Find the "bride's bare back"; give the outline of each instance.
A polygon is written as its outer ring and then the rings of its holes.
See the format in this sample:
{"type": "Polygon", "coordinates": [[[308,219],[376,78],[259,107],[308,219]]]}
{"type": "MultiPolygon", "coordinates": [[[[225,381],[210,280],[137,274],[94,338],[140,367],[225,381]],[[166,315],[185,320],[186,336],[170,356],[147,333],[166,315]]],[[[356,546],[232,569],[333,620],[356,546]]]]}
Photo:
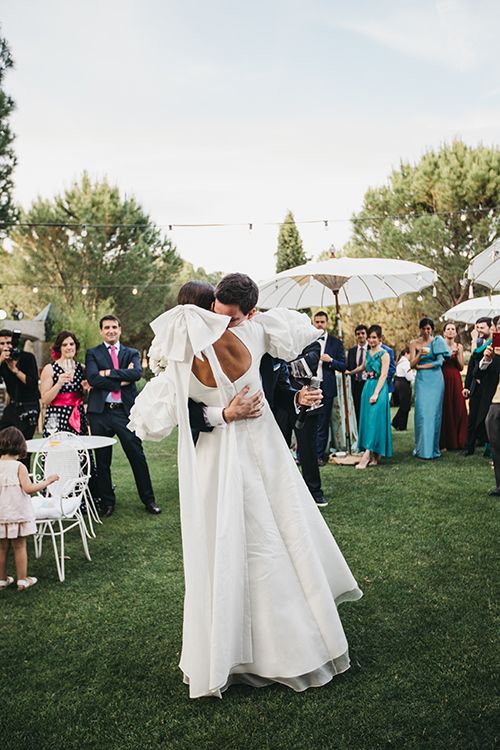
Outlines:
{"type": "MultiPolygon", "coordinates": [[[[218,341],[214,343],[213,347],[222,370],[231,382],[235,382],[247,372],[251,365],[251,356],[249,351],[239,338],[228,329],[223,334],[218,341]]],[[[195,357],[192,366],[192,371],[198,380],[207,387],[216,387],[217,385],[210,365],[205,356],[202,361],[195,357]]]]}

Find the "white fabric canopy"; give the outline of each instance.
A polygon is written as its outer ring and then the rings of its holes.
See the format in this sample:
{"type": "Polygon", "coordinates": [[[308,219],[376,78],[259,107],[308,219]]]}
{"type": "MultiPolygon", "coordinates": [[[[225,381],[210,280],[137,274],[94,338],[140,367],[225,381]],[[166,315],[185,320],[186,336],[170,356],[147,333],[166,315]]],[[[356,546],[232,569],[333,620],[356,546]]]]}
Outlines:
{"type": "Polygon", "coordinates": [[[500,314],[500,295],[494,295],[477,298],[467,300],[447,310],[443,317],[473,325],[477,319],[481,317],[494,317],[500,314]]]}
{"type": "Polygon", "coordinates": [[[487,287],[494,291],[500,291],[500,239],[497,239],[493,244],[474,258],[469,265],[467,272],[467,276],[473,283],[482,285],[487,287]]]}
{"type": "Polygon", "coordinates": [[[350,305],[365,302],[373,302],[384,299],[397,298],[405,294],[418,292],[434,283],[436,272],[426,266],[408,261],[378,258],[333,258],[328,260],[308,263],[279,273],[275,277],[260,284],[259,306],[265,309],[277,307],[299,309],[315,306],[325,307],[335,305],[335,292],[338,292],[338,303],[350,305]]]}

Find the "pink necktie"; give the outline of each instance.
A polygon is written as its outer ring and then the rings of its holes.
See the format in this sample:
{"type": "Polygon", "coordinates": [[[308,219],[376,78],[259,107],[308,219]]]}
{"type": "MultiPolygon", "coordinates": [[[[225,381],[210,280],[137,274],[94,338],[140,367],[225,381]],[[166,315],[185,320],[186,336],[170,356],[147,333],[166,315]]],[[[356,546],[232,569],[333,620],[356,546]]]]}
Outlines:
{"type": "MultiPolygon", "coordinates": [[[[119,369],[119,363],[115,345],[111,345],[109,348],[109,351],[113,366],[114,369],[119,369]]],[[[111,396],[114,401],[121,401],[121,390],[117,391],[118,392],[112,391],[111,396]]]]}

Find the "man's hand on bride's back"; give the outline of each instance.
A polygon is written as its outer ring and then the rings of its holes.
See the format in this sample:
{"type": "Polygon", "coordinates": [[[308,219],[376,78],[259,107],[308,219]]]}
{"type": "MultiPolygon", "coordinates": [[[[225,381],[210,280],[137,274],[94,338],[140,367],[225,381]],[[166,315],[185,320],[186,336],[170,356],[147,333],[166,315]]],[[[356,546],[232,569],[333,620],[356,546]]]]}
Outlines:
{"type": "Polygon", "coordinates": [[[223,409],[223,418],[227,423],[244,419],[253,419],[261,416],[264,404],[264,397],[262,391],[258,391],[250,397],[248,397],[249,387],[245,386],[231,401],[228,406],[223,409]]]}

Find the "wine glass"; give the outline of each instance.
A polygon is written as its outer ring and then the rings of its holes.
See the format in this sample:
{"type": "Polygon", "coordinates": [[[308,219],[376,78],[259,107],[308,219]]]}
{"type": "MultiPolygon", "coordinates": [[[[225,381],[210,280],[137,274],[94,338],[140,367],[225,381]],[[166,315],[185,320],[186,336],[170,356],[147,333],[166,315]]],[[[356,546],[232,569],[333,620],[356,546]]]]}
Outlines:
{"type": "Polygon", "coordinates": [[[48,416],[45,426],[46,433],[50,436],[54,435],[59,429],[59,425],[58,418],[56,414],[53,413],[48,416]]]}
{"type": "Polygon", "coordinates": [[[75,361],[72,359],[63,359],[61,362],[61,366],[65,373],[69,375],[70,375],[72,381],[73,377],[76,366],[75,361]]]}

